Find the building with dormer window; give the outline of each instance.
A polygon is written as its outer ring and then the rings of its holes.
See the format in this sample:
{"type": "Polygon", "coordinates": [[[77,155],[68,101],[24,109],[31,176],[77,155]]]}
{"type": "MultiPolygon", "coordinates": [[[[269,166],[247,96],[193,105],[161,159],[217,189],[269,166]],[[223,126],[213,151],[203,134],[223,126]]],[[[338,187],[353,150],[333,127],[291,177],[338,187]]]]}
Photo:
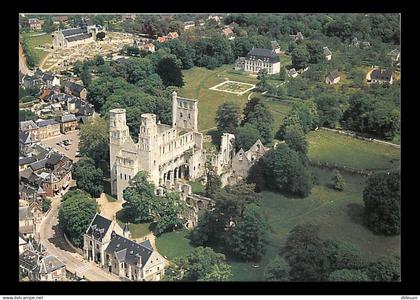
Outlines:
{"type": "Polygon", "coordinates": [[[263,69],[266,69],[268,74],[276,74],[280,72],[280,58],[278,54],[273,51],[268,49],[258,48],[254,48],[247,54],[246,58],[239,57],[236,63],[236,67],[243,67],[243,70],[247,72],[256,73],[263,69]]]}

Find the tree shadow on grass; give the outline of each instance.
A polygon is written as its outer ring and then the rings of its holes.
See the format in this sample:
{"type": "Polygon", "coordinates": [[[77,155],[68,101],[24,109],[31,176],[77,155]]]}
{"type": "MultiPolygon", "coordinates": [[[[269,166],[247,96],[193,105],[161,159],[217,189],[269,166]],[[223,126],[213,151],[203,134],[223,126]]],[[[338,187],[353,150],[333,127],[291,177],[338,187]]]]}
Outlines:
{"type": "Polygon", "coordinates": [[[355,223],[360,225],[364,225],[364,206],[356,203],[351,203],[347,205],[348,211],[347,209],[347,213],[351,220],[355,223]]]}

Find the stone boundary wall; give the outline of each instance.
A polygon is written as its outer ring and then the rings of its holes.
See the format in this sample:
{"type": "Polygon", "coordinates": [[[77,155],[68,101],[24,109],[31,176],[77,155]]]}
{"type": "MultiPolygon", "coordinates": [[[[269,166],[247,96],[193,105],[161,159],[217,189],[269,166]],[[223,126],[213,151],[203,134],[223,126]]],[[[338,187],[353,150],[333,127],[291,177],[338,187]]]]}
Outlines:
{"type": "Polygon", "coordinates": [[[64,232],[63,231],[64,238],[66,242],[74,251],[83,256],[83,250],[76,247],[71,243],[64,232]]]}

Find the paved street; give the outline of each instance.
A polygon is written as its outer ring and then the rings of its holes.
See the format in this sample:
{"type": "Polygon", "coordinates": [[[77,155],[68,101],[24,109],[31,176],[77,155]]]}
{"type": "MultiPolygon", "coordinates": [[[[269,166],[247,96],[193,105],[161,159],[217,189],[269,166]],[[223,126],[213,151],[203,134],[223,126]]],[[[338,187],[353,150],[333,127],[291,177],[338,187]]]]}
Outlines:
{"type": "Polygon", "coordinates": [[[49,254],[56,256],[65,264],[67,269],[72,273],[76,272],[77,276],[81,277],[85,276],[86,279],[90,281],[120,281],[121,279],[114,275],[109,273],[98,267],[92,262],[84,261],[82,256],[73,250],[66,242],[61,231],[58,227],[58,209],[60,202],[60,197],[56,197],[52,199],[51,210],[41,223],[40,234],[41,243],[45,246],[49,254]]]}

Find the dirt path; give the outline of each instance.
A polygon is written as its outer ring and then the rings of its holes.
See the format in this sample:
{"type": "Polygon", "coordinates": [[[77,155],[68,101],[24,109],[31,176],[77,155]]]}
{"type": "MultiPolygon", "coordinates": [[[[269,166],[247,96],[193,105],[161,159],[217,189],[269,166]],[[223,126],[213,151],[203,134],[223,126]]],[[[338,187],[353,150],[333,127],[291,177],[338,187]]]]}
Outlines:
{"type": "Polygon", "coordinates": [[[114,215],[120,210],[122,209],[123,200],[117,200],[113,202],[108,201],[107,197],[106,199],[105,193],[102,193],[99,198],[95,199],[100,206],[101,215],[105,216],[107,218],[112,220],[114,215]]]}

